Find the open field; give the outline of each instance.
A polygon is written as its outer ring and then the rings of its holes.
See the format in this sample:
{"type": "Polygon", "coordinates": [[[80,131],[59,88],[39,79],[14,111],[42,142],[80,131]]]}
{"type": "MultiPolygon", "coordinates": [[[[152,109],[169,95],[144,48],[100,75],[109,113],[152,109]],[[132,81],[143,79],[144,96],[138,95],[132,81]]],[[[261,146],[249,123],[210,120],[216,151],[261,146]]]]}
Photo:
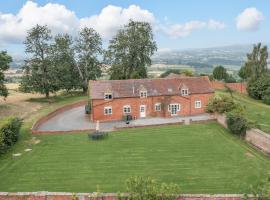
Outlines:
{"type": "Polygon", "coordinates": [[[111,134],[108,139],[101,141],[90,141],[86,134],[48,135],[40,135],[33,139],[22,141],[16,145],[14,150],[0,159],[0,191],[56,191],[87,192],[96,191],[98,184],[101,192],[112,192],[123,191],[125,180],[133,175],[151,176],[165,182],[171,182],[178,183],[184,193],[241,193],[248,192],[251,184],[255,184],[267,177],[267,173],[270,168],[270,163],[268,159],[241,141],[230,134],[223,128],[215,123],[184,126],[164,126],[160,127],[122,130],[111,134]],[[22,153],[21,157],[12,157],[11,153],[22,153]],[[31,152],[24,152],[24,148],[32,148],[31,152]]]}
{"type": "Polygon", "coordinates": [[[18,92],[18,84],[7,84],[7,87],[9,91],[9,95],[6,99],[0,98],[0,120],[8,116],[12,115],[21,117],[25,119],[36,113],[41,109],[45,107],[47,108],[53,107],[57,105],[57,104],[54,103],[59,103],[60,105],[57,106],[61,106],[61,101],[62,102],[65,103],[65,101],[69,101],[67,103],[73,100],[74,101],[79,100],[83,98],[86,99],[86,97],[79,93],[74,93],[69,94],[59,93],[56,95],[52,95],[52,97],[48,99],[44,99],[44,95],[28,93],[24,93],[18,92]]]}
{"type": "MultiPolygon", "coordinates": [[[[251,98],[247,95],[238,93],[233,93],[233,96],[235,100],[245,107],[246,111],[247,117],[251,120],[258,123],[260,127],[260,129],[270,134],[270,106],[265,104],[258,100],[255,100],[251,98]]],[[[223,91],[218,91],[215,93],[220,94],[224,94],[229,95],[229,94],[223,91]]]]}

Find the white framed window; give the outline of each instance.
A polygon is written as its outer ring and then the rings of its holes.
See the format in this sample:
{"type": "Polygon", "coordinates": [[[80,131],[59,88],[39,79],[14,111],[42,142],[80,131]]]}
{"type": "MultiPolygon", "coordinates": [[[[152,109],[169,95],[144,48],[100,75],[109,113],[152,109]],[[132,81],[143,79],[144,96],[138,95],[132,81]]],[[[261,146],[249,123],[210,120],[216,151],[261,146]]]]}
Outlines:
{"type": "Polygon", "coordinates": [[[112,107],[110,106],[106,107],[104,107],[104,115],[112,115],[112,107]]]}
{"type": "Polygon", "coordinates": [[[202,101],[199,100],[195,101],[195,108],[201,108],[201,102],[202,101]]]}
{"type": "Polygon", "coordinates": [[[181,111],[180,110],[180,104],[173,103],[173,104],[168,105],[168,111],[171,112],[171,115],[177,115],[177,112],[181,111]]]}
{"type": "Polygon", "coordinates": [[[155,106],[155,111],[161,111],[161,103],[156,103],[155,106]]]}
{"type": "Polygon", "coordinates": [[[140,98],[146,98],[147,96],[147,91],[140,91],[140,98]]]}
{"type": "Polygon", "coordinates": [[[126,114],[131,113],[131,106],[130,105],[126,105],[124,106],[123,107],[123,113],[126,114]]]}
{"type": "Polygon", "coordinates": [[[105,100],[109,100],[113,98],[112,93],[104,93],[104,98],[105,100]]]}
{"type": "Polygon", "coordinates": [[[181,89],[181,95],[184,96],[188,96],[188,89],[181,89]]]}

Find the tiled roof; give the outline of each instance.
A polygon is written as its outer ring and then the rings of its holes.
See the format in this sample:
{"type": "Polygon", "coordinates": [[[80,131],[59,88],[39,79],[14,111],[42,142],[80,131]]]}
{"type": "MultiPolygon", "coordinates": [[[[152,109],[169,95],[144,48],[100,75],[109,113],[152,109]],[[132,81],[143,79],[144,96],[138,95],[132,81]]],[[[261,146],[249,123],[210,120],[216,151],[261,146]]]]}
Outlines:
{"type": "Polygon", "coordinates": [[[189,94],[199,94],[210,93],[214,92],[210,83],[209,78],[204,76],[202,77],[187,77],[169,78],[147,79],[140,79],[118,80],[109,80],[89,81],[90,94],[92,99],[104,99],[104,94],[107,91],[112,91],[113,97],[114,98],[135,97],[139,97],[141,88],[145,88],[147,91],[147,96],[156,96],[175,95],[179,95],[181,87],[185,86],[189,89],[189,94]]]}

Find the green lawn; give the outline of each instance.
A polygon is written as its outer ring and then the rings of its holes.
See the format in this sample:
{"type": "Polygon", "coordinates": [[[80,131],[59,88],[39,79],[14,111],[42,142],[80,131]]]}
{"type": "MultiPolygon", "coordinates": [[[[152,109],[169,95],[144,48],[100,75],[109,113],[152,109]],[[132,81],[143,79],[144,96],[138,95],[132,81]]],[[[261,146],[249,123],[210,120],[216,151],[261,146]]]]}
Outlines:
{"type": "Polygon", "coordinates": [[[179,184],[183,193],[241,193],[249,191],[249,185],[257,183],[267,177],[267,173],[270,168],[269,159],[265,157],[232,135],[216,123],[183,126],[166,126],[150,128],[126,129],[110,134],[108,139],[101,141],[90,141],[86,134],[72,134],[44,135],[36,136],[40,143],[34,145],[28,141],[20,142],[15,149],[23,155],[14,158],[10,153],[0,159],[0,191],[56,191],[87,192],[96,191],[97,184],[102,192],[112,192],[123,191],[125,180],[133,175],[151,176],[165,182],[173,182],[179,184]],[[33,148],[31,152],[23,152],[21,146],[33,148]]]}
{"type": "MultiPolygon", "coordinates": [[[[270,106],[265,104],[258,100],[255,100],[246,95],[237,93],[233,93],[233,96],[235,100],[245,107],[246,111],[247,117],[251,120],[258,123],[260,127],[260,129],[264,131],[269,134],[270,134],[270,106]]],[[[217,91],[218,94],[225,94],[229,95],[229,94],[223,91],[217,91]]]]}

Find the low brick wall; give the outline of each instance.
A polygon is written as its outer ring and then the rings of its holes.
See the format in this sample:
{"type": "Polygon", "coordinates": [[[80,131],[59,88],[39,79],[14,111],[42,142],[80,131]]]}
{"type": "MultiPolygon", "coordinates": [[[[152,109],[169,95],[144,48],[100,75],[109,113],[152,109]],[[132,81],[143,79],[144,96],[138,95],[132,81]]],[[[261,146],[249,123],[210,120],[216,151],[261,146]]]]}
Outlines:
{"type": "Polygon", "coordinates": [[[245,94],[247,93],[246,88],[247,84],[245,83],[226,83],[219,81],[211,81],[211,84],[214,89],[226,89],[225,85],[226,86],[227,86],[231,89],[240,93],[245,93],[245,94]]]}
{"type": "MultiPolygon", "coordinates": [[[[64,112],[71,109],[82,106],[87,104],[87,101],[85,100],[83,101],[78,102],[68,105],[67,105],[57,109],[54,111],[43,117],[36,122],[35,123],[32,127],[31,130],[32,134],[41,134],[46,132],[46,133],[49,131],[38,131],[39,126],[60,113],[64,112]]],[[[75,131],[70,131],[73,132],[75,131]]]]}
{"type": "MultiPolygon", "coordinates": [[[[63,193],[57,192],[59,193],[47,192],[34,192],[14,193],[10,193],[0,192],[0,200],[18,200],[16,199],[23,200],[71,200],[73,195],[72,193],[63,193]]],[[[182,194],[184,195],[179,195],[178,200],[241,200],[243,199],[243,195],[237,194],[219,194],[215,195],[201,194],[182,194]]],[[[117,194],[111,193],[100,194],[97,199],[95,193],[79,193],[75,196],[80,200],[89,200],[93,199],[106,200],[117,200],[117,194]]],[[[250,198],[251,200],[251,195],[250,198]]]]}
{"type": "Polygon", "coordinates": [[[245,138],[246,140],[247,141],[263,151],[268,154],[270,154],[270,135],[265,133],[262,131],[258,129],[251,129],[247,131],[246,134],[245,138]]]}

